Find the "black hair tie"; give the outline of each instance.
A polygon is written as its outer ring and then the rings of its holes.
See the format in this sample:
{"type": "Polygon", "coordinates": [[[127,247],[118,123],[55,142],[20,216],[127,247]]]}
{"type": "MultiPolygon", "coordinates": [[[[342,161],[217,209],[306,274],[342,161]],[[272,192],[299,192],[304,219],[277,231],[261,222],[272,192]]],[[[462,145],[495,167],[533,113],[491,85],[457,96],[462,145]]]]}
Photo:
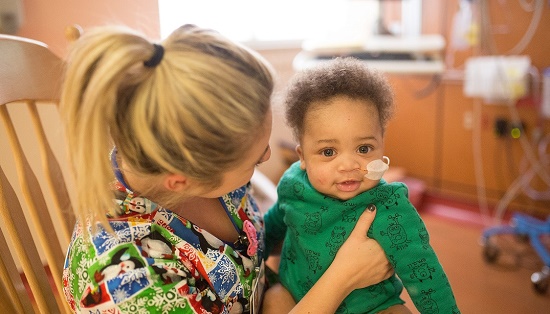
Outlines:
{"type": "Polygon", "coordinates": [[[154,49],[154,53],[150,59],[144,62],[144,66],[147,67],[156,67],[161,61],[163,57],[164,53],[164,49],[162,45],[157,44],[153,44],[154,49]]]}

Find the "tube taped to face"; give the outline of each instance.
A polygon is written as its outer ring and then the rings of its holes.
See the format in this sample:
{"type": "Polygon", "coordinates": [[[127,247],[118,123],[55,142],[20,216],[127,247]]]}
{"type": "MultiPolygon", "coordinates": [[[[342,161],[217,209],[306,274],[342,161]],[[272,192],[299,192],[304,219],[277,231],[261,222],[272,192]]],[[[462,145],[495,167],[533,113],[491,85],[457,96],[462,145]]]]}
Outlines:
{"type": "Polygon", "coordinates": [[[366,173],[365,175],[366,178],[372,180],[380,180],[385,172],[389,169],[390,160],[387,156],[383,156],[383,158],[381,159],[374,160],[368,163],[366,167],[367,171],[367,175],[366,173]]]}

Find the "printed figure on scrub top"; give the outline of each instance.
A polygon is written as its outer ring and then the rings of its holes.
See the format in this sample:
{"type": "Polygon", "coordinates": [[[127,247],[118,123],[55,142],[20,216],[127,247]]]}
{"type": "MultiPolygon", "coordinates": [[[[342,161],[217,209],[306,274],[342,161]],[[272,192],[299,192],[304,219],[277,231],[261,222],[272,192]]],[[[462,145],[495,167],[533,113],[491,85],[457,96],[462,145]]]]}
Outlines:
{"type": "Polygon", "coordinates": [[[405,184],[397,182],[388,183],[382,177],[389,165],[389,158],[384,155],[384,131],[394,109],[391,87],[382,75],[366,67],[362,62],[352,58],[337,58],[297,74],[291,82],[285,100],[287,121],[298,143],[296,150],[300,159],[285,172],[278,185],[278,202],[265,214],[266,242],[265,254],[269,254],[275,245],[283,241],[279,273],[281,284],[289,291],[296,302],[301,300],[330,264],[341,245],[347,238],[364,208],[378,209],[367,237],[377,240],[385,251],[400,280],[395,275],[375,285],[353,291],[341,304],[338,313],[375,313],[404,303],[400,296],[404,284],[418,310],[422,313],[459,313],[450,284],[429,241],[428,233],[422,220],[408,198],[408,190],[405,184]]]}
{"type": "MultiPolygon", "coordinates": [[[[153,43],[131,29],[109,26],[87,30],[73,45],[68,58],[60,105],[76,188],[75,211],[78,217],[64,266],[63,279],[65,297],[73,311],[80,313],[257,313],[264,293],[264,234],[262,217],[251,194],[250,179],[256,166],[270,157],[272,72],[268,64],[253,51],[226,39],[217,32],[185,24],[160,43],[153,43]]],[[[352,288],[380,282],[391,268],[387,265],[379,267],[374,263],[351,263],[343,259],[334,259],[336,269],[361,268],[368,269],[352,288]]],[[[375,240],[359,237],[343,244],[366,254],[371,251],[383,261],[383,252],[375,240]]],[[[325,298],[312,291],[311,300],[323,298],[335,309],[343,298],[325,298]]],[[[326,305],[305,301],[294,310],[319,308],[326,305]]],[[[327,280],[348,286],[345,280],[329,276],[327,280]]]]}

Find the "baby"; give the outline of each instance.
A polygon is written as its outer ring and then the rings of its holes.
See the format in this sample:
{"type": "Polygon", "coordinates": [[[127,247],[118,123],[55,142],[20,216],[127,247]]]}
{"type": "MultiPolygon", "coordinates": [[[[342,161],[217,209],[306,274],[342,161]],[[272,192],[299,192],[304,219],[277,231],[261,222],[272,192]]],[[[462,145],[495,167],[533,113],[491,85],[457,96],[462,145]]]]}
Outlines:
{"type": "Polygon", "coordinates": [[[291,83],[286,98],[286,118],[299,144],[296,149],[300,159],[286,171],[278,185],[278,200],[265,215],[265,221],[268,255],[275,245],[283,241],[279,271],[281,284],[288,290],[296,302],[302,298],[330,265],[342,243],[347,239],[363,209],[377,209],[377,215],[367,235],[380,243],[394,268],[396,274],[379,284],[352,291],[339,307],[338,313],[375,313],[387,311],[409,313],[400,296],[404,285],[417,309],[423,313],[460,313],[447,277],[429,241],[429,236],[421,217],[408,199],[408,190],[405,184],[397,182],[389,183],[381,178],[389,164],[389,158],[384,155],[384,134],[386,126],[393,113],[394,106],[391,88],[382,75],[366,67],[362,62],[352,58],[338,58],[297,74],[291,83]]]}

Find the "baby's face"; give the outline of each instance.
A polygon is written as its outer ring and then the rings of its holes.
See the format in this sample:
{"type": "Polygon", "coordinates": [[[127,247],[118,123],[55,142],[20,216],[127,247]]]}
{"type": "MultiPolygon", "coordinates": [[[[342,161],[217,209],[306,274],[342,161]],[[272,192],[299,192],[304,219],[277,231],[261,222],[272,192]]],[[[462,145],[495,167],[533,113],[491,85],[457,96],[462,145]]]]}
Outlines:
{"type": "Polygon", "coordinates": [[[305,115],[304,132],[297,150],[301,163],[301,168],[305,170],[312,185],[315,189],[322,193],[341,200],[347,200],[377,185],[378,181],[365,178],[365,167],[370,161],[383,158],[383,132],[379,120],[379,114],[374,105],[345,97],[336,97],[325,103],[317,104],[305,115]]]}

